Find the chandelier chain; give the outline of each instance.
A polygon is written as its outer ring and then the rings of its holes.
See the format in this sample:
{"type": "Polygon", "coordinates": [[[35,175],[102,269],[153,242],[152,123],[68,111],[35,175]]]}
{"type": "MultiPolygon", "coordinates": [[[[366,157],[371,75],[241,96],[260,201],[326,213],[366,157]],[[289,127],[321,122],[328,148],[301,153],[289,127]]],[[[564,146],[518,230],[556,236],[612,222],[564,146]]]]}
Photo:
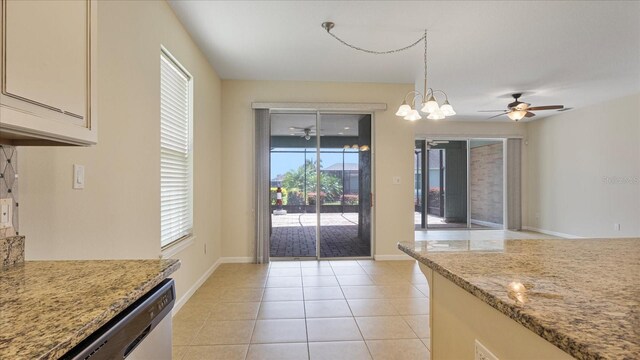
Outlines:
{"type": "Polygon", "coordinates": [[[428,87],[427,89],[427,30],[425,29],[423,38],[424,42],[424,90],[423,88],[424,94],[424,99],[425,103],[428,99],[427,98],[428,87]]]}
{"type": "Polygon", "coordinates": [[[424,40],[426,41],[426,30],[425,35],[420,38],[413,43],[407,46],[401,48],[385,51],[378,51],[361,48],[354,45],[348,43],[337,36],[328,30],[327,29],[327,33],[344,45],[353,49],[356,50],[371,54],[379,55],[390,54],[404,51],[409,49],[417,45],[424,40]]]}

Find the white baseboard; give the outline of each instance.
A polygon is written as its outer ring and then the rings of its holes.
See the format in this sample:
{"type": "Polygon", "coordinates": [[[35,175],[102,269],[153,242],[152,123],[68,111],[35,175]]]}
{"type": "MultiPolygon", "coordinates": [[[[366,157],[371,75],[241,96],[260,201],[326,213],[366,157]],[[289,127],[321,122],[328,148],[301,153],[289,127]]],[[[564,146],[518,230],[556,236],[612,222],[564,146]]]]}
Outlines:
{"type": "Polygon", "coordinates": [[[202,285],[212,274],[221,264],[230,263],[253,263],[254,260],[253,257],[221,257],[196,281],[193,285],[175,304],[172,312],[172,316],[178,313],[181,308],[202,285]]]}
{"type": "Polygon", "coordinates": [[[405,254],[389,255],[376,255],[378,254],[374,255],[374,259],[380,261],[387,261],[406,260],[416,260],[410,256],[405,254]]]}
{"type": "Polygon", "coordinates": [[[211,275],[219,266],[219,265],[223,263],[223,258],[219,258],[191,287],[181,298],[177,300],[172,311],[172,316],[178,313],[181,308],[202,285],[211,275]]]}
{"type": "Polygon", "coordinates": [[[548,235],[555,236],[568,239],[577,239],[584,238],[584,237],[571,234],[563,233],[549,230],[543,229],[527,226],[523,226],[522,229],[525,230],[530,231],[537,232],[548,235]]]}
{"type": "Polygon", "coordinates": [[[472,219],[469,221],[473,224],[475,224],[492,228],[497,228],[501,229],[505,227],[503,226],[505,225],[496,223],[485,221],[473,219],[472,219]]]}
{"type": "Polygon", "coordinates": [[[252,263],[254,262],[254,258],[252,257],[224,257],[222,258],[221,259],[222,263],[252,263]]]}

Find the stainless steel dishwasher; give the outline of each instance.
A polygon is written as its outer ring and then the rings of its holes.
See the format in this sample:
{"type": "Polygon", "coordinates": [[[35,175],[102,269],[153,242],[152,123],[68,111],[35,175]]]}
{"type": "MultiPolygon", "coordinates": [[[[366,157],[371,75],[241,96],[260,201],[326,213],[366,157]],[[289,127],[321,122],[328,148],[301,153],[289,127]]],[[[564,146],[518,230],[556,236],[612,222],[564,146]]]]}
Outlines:
{"type": "Polygon", "coordinates": [[[175,288],[173,279],[165,279],[165,280],[111,320],[65,355],[61,359],[84,360],[104,359],[151,360],[170,360],[172,355],[171,340],[171,317],[170,313],[175,303],[175,288]]]}

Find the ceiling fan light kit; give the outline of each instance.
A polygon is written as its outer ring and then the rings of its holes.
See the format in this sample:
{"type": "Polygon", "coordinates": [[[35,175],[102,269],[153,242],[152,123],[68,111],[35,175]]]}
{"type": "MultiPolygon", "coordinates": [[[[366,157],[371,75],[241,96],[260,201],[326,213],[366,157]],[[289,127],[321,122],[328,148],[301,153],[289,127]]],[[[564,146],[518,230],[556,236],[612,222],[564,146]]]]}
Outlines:
{"type": "Polygon", "coordinates": [[[522,93],[515,93],[511,96],[516,100],[507,105],[507,110],[485,110],[480,112],[500,112],[502,113],[487,118],[490,119],[504,115],[506,115],[512,120],[516,122],[524,118],[530,118],[536,116],[532,111],[555,110],[561,111],[565,109],[563,105],[530,106],[531,104],[524,102],[518,100],[522,95],[522,93]]]}
{"type": "Polygon", "coordinates": [[[515,110],[508,112],[507,115],[511,120],[518,121],[525,117],[525,116],[527,113],[527,111],[525,110],[515,110]]]}
{"type": "Polygon", "coordinates": [[[413,43],[407,46],[396,49],[384,51],[375,51],[362,48],[352,45],[341,39],[330,31],[336,26],[334,22],[323,22],[322,26],[328,34],[344,45],[356,50],[375,55],[390,54],[404,51],[409,49],[424,41],[424,94],[414,90],[408,92],[405,96],[395,115],[409,121],[415,121],[423,119],[418,110],[419,106],[421,112],[428,114],[427,118],[433,120],[438,120],[443,119],[448,116],[452,116],[456,114],[453,108],[449,102],[447,94],[441,90],[435,90],[427,87],[427,30],[424,31],[424,35],[413,43]],[[439,105],[434,94],[436,92],[442,93],[445,97],[445,102],[439,105]],[[410,102],[407,101],[409,95],[413,95],[410,102]],[[415,99],[419,99],[418,103],[415,99]]]}

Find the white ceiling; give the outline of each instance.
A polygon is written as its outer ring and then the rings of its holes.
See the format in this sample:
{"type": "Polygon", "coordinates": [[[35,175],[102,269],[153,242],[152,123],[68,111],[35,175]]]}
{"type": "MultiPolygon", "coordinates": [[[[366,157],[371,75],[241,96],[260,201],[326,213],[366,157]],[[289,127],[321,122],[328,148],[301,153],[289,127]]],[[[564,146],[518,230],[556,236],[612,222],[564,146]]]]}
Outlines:
{"type": "MultiPolygon", "coordinates": [[[[458,114],[453,120],[482,120],[489,116],[476,110],[505,108],[510,101],[509,93],[524,91],[523,100],[534,105],[563,104],[567,107],[576,108],[640,92],[640,2],[586,1],[420,1],[206,1],[170,0],[171,6],[223,79],[281,80],[357,82],[411,83],[422,77],[422,45],[393,55],[370,55],[347,48],[328,35],[319,25],[324,21],[335,21],[334,34],[360,47],[383,50],[405,46],[421,36],[424,28],[429,29],[429,86],[445,90],[458,114]]],[[[536,119],[555,111],[538,112],[536,119]]],[[[389,104],[391,110],[399,104],[389,104]]],[[[510,121],[504,115],[500,121],[510,121]]]]}

